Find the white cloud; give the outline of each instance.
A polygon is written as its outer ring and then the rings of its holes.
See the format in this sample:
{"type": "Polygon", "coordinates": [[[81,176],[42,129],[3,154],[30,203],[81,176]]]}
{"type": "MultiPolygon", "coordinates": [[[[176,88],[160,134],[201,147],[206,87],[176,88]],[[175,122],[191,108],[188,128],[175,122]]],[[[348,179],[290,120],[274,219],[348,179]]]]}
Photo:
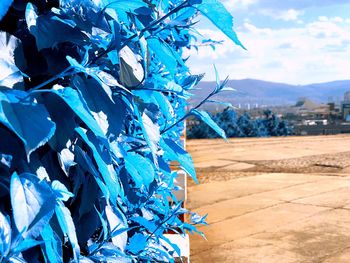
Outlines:
{"type": "Polygon", "coordinates": [[[325,22],[329,20],[327,16],[319,16],[318,19],[320,21],[325,22]]]}
{"type": "Polygon", "coordinates": [[[337,23],[343,23],[344,21],[344,19],[340,17],[335,17],[331,19],[333,20],[332,21],[336,22],[337,23]]]}
{"type": "Polygon", "coordinates": [[[327,20],[323,19],[320,19],[317,21],[307,24],[305,29],[314,37],[319,38],[326,38],[328,39],[337,38],[341,39],[345,37],[349,37],[350,32],[348,32],[349,27],[348,29],[344,28],[344,26],[340,25],[336,22],[333,22],[331,19],[327,18],[327,20]]]}
{"type": "Polygon", "coordinates": [[[244,24],[244,28],[249,32],[253,34],[262,34],[271,35],[271,34],[273,30],[270,28],[259,28],[252,24],[252,23],[247,22],[245,23],[244,24]]]}
{"type": "Polygon", "coordinates": [[[283,10],[264,9],[262,9],[258,12],[261,13],[263,15],[268,16],[276,20],[293,21],[302,21],[298,18],[305,13],[303,12],[305,11],[293,9],[283,10]]]}
{"type": "Polygon", "coordinates": [[[300,10],[307,8],[321,7],[321,6],[325,7],[329,6],[344,5],[349,4],[349,0],[317,0],[319,1],[313,0],[258,0],[256,5],[255,6],[255,7],[260,8],[268,8],[276,10],[285,10],[291,8],[295,9],[300,10]]]}
{"type": "Polygon", "coordinates": [[[282,20],[289,21],[293,21],[298,20],[299,16],[303,14],[303,12],[302,11],[298,11],[294,9],[290,9],[288,10],[283,12],[276,17],[282,20]]]}
{"type": "Polygon", "coordinates": [[[349,57],[350,49],[350,23],[332,18],[321,18],[313,22],[291,28],[278,29],[262,28],[256,26],[248,22],[244,23],[244,25],[238,32],[242,42],[249,50],[245,51],[236,46],[220,32],[212,30],[200,30],[204,35],[215,39],[221,39],[225,40],[224,44],[217,46],[216,53],[209,48],[201,48],[197,54],[194,54],[190,60],[192,65],[193,73],[207,72],[208,76],[205,79],[214,79],[214,75],[211,64],[215,63],[223,79],[227,75],[234,79],[247,78],[254,78],[289,83],[300,84],[329,81],[340,79],[350,79],[350,61],[349,57]]]}
{"type": "Polygon", "coordinates": [[[250,6],[255,4],[260,0],[224,0],[223,3],[225,6],[227,8],[232,11],[233,10],[242,9],[246,9],[250,6]]]}
{"type": "Polygon", "coordinates": [[[319,21],[326,22],[330,21],[332,22],[339,23],[343,23],[348,21],[349,20],[350,22],[350,19],[343,19],[343,18],[338,16],[334,17],[320,16],[318,18],[319,21]]]}

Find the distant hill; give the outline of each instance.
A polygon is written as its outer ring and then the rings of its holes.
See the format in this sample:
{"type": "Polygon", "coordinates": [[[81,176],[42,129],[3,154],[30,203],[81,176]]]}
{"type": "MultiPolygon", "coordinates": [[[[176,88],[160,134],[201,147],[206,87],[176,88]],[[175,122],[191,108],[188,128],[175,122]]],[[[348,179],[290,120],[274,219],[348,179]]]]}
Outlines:
{"type": "MultiPolygon", "coordinates": [[[[229,102],[236,105],[240,103],[242,105],[247,103],[271,106],[288,105],[294,105],[300,97],[306,97],[313,101],[321,103],[327,103],[330,98],[335,101],[339,101],[342,100],[345,92],[350,91],[350,80],[337,81],[319,84],[301,85],[293,85],[250,79],[245,79],[241,80],[230,80],[226,86],[234,88],[238,91],[233,92],[225,91],[215,97],[215,100],[225,102],[229,102]]],[[[191,102],[192,105],[196,104],[210,92],[215,86],[215,82],[202,81],[197,87],[198,89],[191,92],[197,95],[191,102]]]]}

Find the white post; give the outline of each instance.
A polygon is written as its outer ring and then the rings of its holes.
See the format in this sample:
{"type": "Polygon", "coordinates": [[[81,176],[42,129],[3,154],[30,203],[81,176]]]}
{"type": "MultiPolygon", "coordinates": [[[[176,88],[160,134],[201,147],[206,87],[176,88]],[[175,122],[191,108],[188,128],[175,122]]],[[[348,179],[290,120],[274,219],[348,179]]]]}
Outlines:
{"type": "MultiPolygon", "coordinates": [[[[181,255],[175,255],[179,257],[179,262],[189,263],[190,261],[190,242],[188,234],[184,235],[174,234],[166,234],[166,236],[170,241],[178,246],[180,250],[181,255]]],[[[183,171],[181,170],[177,172],[176,185],[181,189],[173,193],[178,200],[183,200],[183,202],[184,206],[185,206],[187,198],[187,174],[183,171]]],[[[186,149],[186,123],[185,121],[184,129],[183,133],[180,139],[181,144],[182,144],[184,149],[186,149]]],[[[163,244],[169,247],[169,249],[172,249],[169,245],[165,244],[163,244]]],[[[175,261],[178,262],[178,260],[175,261]]]]}

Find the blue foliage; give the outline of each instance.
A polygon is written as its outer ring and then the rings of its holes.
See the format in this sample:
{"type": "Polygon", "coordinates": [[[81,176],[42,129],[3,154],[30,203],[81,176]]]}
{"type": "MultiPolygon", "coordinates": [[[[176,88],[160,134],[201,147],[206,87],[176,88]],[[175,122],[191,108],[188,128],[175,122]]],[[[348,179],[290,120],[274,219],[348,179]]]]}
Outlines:
{"type": "Polygon", "coordinates": [[[198,122],[197,124],[190,127],[187,132],[187,137],[192,139],[211,138],[217,138],[220,133],[217,129],[224,131],[227,137],[257,137],[280,136],[287,136],[293,134],[293,127],[286,121],[278,117],[270,110],[264,111],[264,116],[261,118],[252,119],[248,113],[244,113],[239,116],[237,114],[230,106],[224,110],[211,117],[216,122],[212,122],[216,125],[213,127],[209,126],[203,121],[198,122]]]}
{"type": "Polygon", "coordinates": [[[217,0],[204,0],[198,1],[191,1],[194,7],[196,8],[214,24],[224,33],[235,43],[245,49],[245,48],[239,40],[236,34],[233,29],[233,19],[230,13],[226,9],[222,3],[217,0]]]}
{"type": "Polygon", "coordinates": [[[46,181],[42,181],[35,175],[27,173],[20,174],[14,173],[11,178],[10,192],[11,196],[11,201],[13,212],[13,217],[15,225],[18,231],[23,238],[37,237],[42,229],[49,221],[53,213],[55,206],[55,196],[51,188],[46,181]]]}
{"type": "Polygon", "coordinates": [[[0,20],[5,16],[13,1],[14,0],[2,0],[0,4],[0,20]]]}
{"type": "MultiPolygon", "coordinates": [[[[194,39],[201,38],[191,29],[199,12],[207,17],[238,45],[242,46],[232,28],[232,18],[219,1],[171,0],[167,1],[149,0],[75,0],[16,2],[2,0],[0,4],[0,20],[6,15],[1,27],[7,32],[0,32],[0,262],[128,262],[173,262],[180,249],[163,235],[170,230],[183,234],[187,232],[201,234],[194,225],[205,224],[205,218],[186,210],[172,193],[179,188],[175,185],[177,173],[170,168],[182,169],[197,182],[196,174],[191,156],[184,149],[179,140],[184,128],[183,120],[193,115],[204,121],[224,138],[226,134],[207,113],[197,110],[203,103],[225,88],[226,81],[221,83],[218,78],[216,87],[203,102],[186,112],[187,100],[192,96],[191,92],[203,76],[191,75],[183,55],[184,49],[198,48],[194,39]],[[179,218],[189,213],[192,223],[184,223],[179,218]],[[16,18],[17,24],[6,24],[16,18]]],[[[198,40],[214,46],[219,40],[198,40]]]]}
{"type": "Polygon", "coordinates": [[[225,131],[220,128],[214,121],[207,112],[203,111],[193,110],[192,113],[197,116],[210,127],[219,135],[225,139],[226,139],[226,136],[225,131]]]}
{"type": "Polygon", "coordinates": [[[26,97],[26,93],[21,91],[6,89],[0,89],[0,98],[1,102],[0,107],[0,123],[13,132],[23,142],[25,150],[29,158],[30,153],[47,142],[54,135],[55,127],[55,123],[49,120],[49,114],[43,105],[30,102],[24,103],[19,102],[22,99],[26,97]],[[41,125],[35,125],[37,123],[41,125]]]}
{"type": "MultiPolygon", "coordinates": [[[[0,58],[0,86],[11,87],[17,83],[23,81],[23,78],[21,73],[15,64],[14,53],[16,49],[20,42],[17,38],[5,32],[0,32],[0,51],[1,49],[0,58]]],[[[1,1],[0,5],[3,3],[1,1]]],[[[1,20],[1,14],[0,17],[1,20]]],[[[1,5],[0,8],[1,10],[1,5]]]]}
{"type": "Polygon", "coordinates": [[[0,259],[2,259],[2,257],[6,257],[9,252],[11,244],[11,228],[7,218],[1,212],[0,215],[0,241],[1,239],[0,248],[0,259]]]}
{"type": "Polygon", "coordinates": [[[161,145],[165,152],[164,155],[164,159],[168,161],[174,161],[178,162],[181,168],[190,175],[195,182],[198,182],[196,177],[196,173],[192,159],[192,157],[180,146],[175,142],[168,138],[164,138],[166,139],[162,140],[161,145]]]}

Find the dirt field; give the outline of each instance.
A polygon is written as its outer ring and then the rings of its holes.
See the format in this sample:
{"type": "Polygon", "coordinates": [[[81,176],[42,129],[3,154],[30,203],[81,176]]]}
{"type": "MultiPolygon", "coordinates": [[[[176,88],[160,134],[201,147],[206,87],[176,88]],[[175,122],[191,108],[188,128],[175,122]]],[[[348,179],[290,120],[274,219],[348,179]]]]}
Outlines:
{"type": "Polygon", "coordinates": [[[199,228],[206,234],[207,241],[195,235],[191,240],[191,262],[222,262],[257,263],[322,262],[327,263],[350,262],[350,135],[340,135],[336,136],[300,137],[249,139],[231,139],[228,144],[222,140],[188,140],[188,149],[192,155],[196,166],[200,185],[189,182],[187,207],[202,214],[209,213],[208,220],[209,226],[199,228]]]}

